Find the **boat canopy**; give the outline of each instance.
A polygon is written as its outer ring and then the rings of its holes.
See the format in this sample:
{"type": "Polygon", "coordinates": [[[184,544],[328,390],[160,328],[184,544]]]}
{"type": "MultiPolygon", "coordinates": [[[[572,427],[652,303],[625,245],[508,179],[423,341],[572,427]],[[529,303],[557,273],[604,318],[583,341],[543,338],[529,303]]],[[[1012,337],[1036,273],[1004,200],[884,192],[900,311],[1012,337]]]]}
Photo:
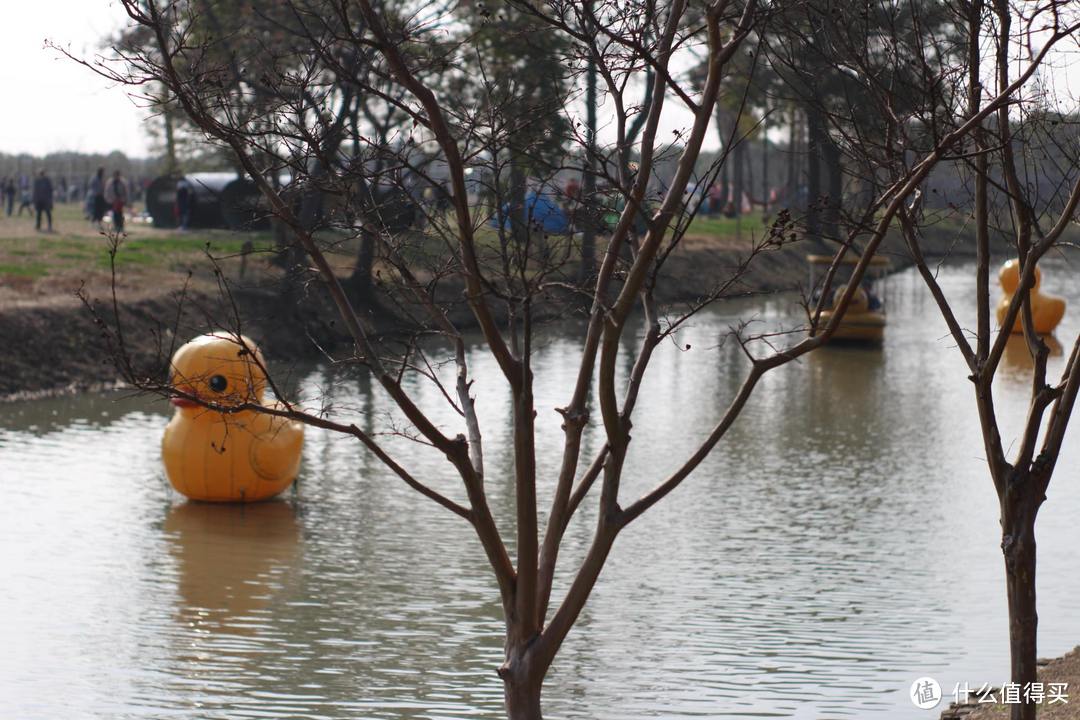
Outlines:
{"type": "MultiPolygon", "coordinates": [[[[806,258],[809,263],[813,265],[832,265],[835,256],[818,254],[811,254],[806,258]]],[[[856,265],[863,257],[852,253],[848,253],[839,261],[844,265],[856,265]]],[[[887,258],[875,255],[870,259],[869,266],[880,267],[886,266],[890,263],[887,258]]]]}

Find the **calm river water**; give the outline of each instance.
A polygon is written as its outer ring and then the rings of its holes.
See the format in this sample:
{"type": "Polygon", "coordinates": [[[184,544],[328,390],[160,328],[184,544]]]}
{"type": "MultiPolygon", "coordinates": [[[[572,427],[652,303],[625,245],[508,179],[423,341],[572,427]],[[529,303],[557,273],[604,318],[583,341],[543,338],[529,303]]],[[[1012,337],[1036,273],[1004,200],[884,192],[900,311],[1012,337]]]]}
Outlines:
{"type": "MultiPolygon", "coordinates": [[[[187,504],[165,482],[158,453],[168,405],[145,398],[87,395],[0,406],[0,544],[4,581],[0,586],[0,718],[500,718],[500,623],[493,580],[466,524],[404,487],[350,440],[309,428],[299,489],[283,501],[243,508],[187,504]]],[[[544,691],[549,717],[591,719],[725,717],[856,718],[936,718],[938,711],[916,710],[906,694],[915,677],[933,676],[945,687],[1007,680],[1007,628],[996,508],[963,365],[917,276],[907,271],[889,279],[887,343],[879,350],[828,348],[766,378],[728,437],[680,490],[623,534],[588,606],[558,659],[544,691]]],[[[765,323],[782,323],[796,312],[788,299],[730,302],[699,318],[658,354],[639,403],[626,495],[632,497],[676,466],[717,418],[742,377],[741,353],[723,337],[736,318],[755,313],[765,323]]],[[[1074,425],[1039,521],[1040,654],[1058,655],[1080,642],[1079,434],[1074,425]]],[[[566,403],[579,340],[575,325],[547,328],[537,366],[544,478],[553,478],[561,437],[555,407],[566,403]]],[[[510,524],[508,407],[491,362],[473,347],[493,507],[510,524]]],[[[385,428],[395,420],[387,399],[362,379],[344,379],[318,367],[297,370],[308,403],[319,397],[367,428],[385,428]]],[[[1001,416],[1022,416],[1028,387],[1022,361],[1012,354],[996,388],[1001,416]]],[[[458,487],[438,458],[396,439],[389,443],[414,471],[452,494],[458,487]]],[[[1080,324],[1080,292],[1073,269],[1049,265],[1046,289],[1069,295],[1070,309],[1058,338],[1074,337],[1080,324]]],[[[941,280],[972,325],[970,267],[944,267],[941,280]]],[[[585,552],[595,516],[584,510],[568,531],[567,565],[585,552]]],[[[424,390],[425,405],[439,406],[437,393],[424,390]]]]}

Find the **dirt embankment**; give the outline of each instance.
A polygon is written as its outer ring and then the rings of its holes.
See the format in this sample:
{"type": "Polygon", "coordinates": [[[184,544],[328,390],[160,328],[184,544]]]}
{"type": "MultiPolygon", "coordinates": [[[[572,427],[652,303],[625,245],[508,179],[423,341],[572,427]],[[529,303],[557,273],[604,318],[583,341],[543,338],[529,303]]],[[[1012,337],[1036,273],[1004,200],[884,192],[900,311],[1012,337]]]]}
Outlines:
{"type": "MultiPolygon", "coordinates": [[[[1038,719],[1043,720],[1080,720],[1080,703],[1077,694],[1080,683],[1080,646],[1060,657],[1050,660],[1040,660],[1039,678],[1042,694],[1039,698],[1038,719]]],[[[991,692],[976,698],[974,690],[967,703],[960,705],[954,703],[941,713],[941,720],[1009,720],[1014,703],[988,702],[992,700],[1001,701],[1007,699],[1000,687],[991,692]]]]}
{"type": "MultiPolygon", "coordinates": [[[[120,375],[116,368],[117,338],[103,331],[105,327],[123,327],[123,347],[135,368],[144,373],[161,373],[174,346],[192,336],[214,328],[237,327],[260,343],[271,357],[286,360],[347,348],[347,339],[325,294],[317,286],[288,290],[277,283],[235,288],[231,302],[205,286],[187,294],[179,315],[177,291],[150,287],[128,289],[115,313],[107,294],[95,303],[93,311],[69,296],[61,301],[35,302],[32,298],[0,304],[0,400],[78,390],[116,383],[120,375]]],[[[740,241],[690,237],[679,251],[668,258],[657,299],[667,303],[690,301],[710,292],[742,266],[750,252],[750,238],[740,241]]],[[[798,243],[756,255],[727,295],[791,290],[806,285],[806,247],[798,243]]],[[[407,328],[409,311],[396,306],[386,296],[377,295],[374,303],[360,309],[381,333],[407,328]]],[[[927,255],[970,256],[974,246],[952,231],[930,234],[923,240],[927,255]]],[[[438,295],[451,305],[451,318],[464,328],[473,323],[459,286],[443,284],[438,295]]],[[[889,237],[884,251],[896,269],[911,263],[899,238],[889,237]]],[[[564,316],[573,305],[566,298],[552,297],[541,312],[550,316],[564,316]]]]}

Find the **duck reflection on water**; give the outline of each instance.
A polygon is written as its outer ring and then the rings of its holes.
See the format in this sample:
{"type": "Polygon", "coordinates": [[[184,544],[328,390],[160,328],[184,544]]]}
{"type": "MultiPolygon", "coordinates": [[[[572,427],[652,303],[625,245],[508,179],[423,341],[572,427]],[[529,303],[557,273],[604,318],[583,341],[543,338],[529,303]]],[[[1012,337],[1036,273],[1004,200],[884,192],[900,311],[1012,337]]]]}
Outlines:
{"type": "Polygon", "coordinates": [[[184,624],[237,634],[254,634],[252,627],[267,610],[275,598],[288,583],[300,555],[300,532],[293,505],[282,500],[251,504],[230,504],[187,502],[174,505],[169,509],[163,527],[171,555],[178,564],[178,613],[184,624]]]}

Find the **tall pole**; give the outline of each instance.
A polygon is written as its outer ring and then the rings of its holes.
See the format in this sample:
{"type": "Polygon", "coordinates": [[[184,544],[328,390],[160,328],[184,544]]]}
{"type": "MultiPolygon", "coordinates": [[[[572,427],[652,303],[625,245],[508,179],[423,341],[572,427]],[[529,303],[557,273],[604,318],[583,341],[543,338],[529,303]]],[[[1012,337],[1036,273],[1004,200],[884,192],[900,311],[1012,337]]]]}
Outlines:
{"type": "Polygon", "coordinates": [[[765,220],[769,217],[769,191],[768,168],[768,145],[767,130],[768,110],[762,118],[761,128],[762,146],[761,150],[762,156],[762,204],[763,206],[762,215],[765,220]]]}
{"type": "Polygon", "coordinates": [[[178,175],[178,165],[175,141],[173,120],[168,103],[169,98],[167,89],[165,89],[162,99],[162,111],[161,115],[164,127],[165,143],[164,174],[170,176],[178,175]]]}
{"type": "Polygon", "coordinates": [[[786,200],[788,208],[793,210],[800,209],[797,201],[799,187],[798,140],[799,136],[797,112],[797,107],[793,103],[790,108],[790,118],[788,148],[788,166],[786,200]]]}
{"type": "MultiPolygon", "coordinates": [[[[579,272],[579,279],[586,282],[595,271],[596,224],[600,221],[600,214],[595,202],[596,177],[597,91],[597,60],[590,45],[586,73],[586,159],[582,184],[582,202],[577,206],[585,211],[585,220],[582,237],[582,260],[579,272]]],[[[594,7],[594,0],[584,0],[583,5],[583,24],[586,36],[592,36],[591,30],[594,7]]]]}

